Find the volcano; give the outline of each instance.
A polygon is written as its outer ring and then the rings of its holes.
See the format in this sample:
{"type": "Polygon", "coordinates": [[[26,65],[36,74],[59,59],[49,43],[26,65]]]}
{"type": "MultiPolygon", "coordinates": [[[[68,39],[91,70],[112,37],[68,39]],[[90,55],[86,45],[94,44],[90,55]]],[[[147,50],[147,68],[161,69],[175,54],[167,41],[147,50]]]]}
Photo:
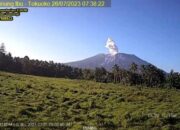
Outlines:
{"type": "Polygon", "coordinates": [[[113,66],[116,64],[121,68],[124,69],[128,70],[130,67],[132,63],[134,63],[138,65],[138,67],[139,69],[141,65],[148,65],[149,63],[145,61],[134,55],[130,54],[120,53],[118,52],[119,50],[115,42],[110,38],[108,38],[105,47],[109,50],[109,54],[99,54],[89,58],[83,60],[72,62],[67,63],[65,64],[74,67],[85,69],[85,68],[90,69],[95,69],[97,67],[103,67],[107,70],[111,71],[113,66]]]}
{"type": "Polygon", "coordinates": [[[103,67],[107,70],[111,71],[113,66],[116,64],[121,68],[128,70],[130,67],[132,63],[136,63],[140,69],[141,64],[142,65],[146,65],[151,64],[147,62],[134,55],[130,54],[120,53],[115,54],[117,55],[105,54],[99,54],[92,57],[88,58],[78,61],[66,63],[68,65],[74,67],[91,69],[95,69],[97,67],[103,67]]]}

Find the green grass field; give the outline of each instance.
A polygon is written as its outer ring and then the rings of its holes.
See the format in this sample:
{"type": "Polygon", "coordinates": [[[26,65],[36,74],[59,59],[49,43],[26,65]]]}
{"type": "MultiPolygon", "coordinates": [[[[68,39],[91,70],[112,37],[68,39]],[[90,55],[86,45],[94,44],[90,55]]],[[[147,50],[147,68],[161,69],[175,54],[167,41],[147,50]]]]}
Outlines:
{"type": "MultiPolygon", "coordinates": [[[[62,130],[113,130],[119,129],[126,130],[160,130],[158,129],[167,130],[180,130],[180,91],[173,89],[150,88],[134,86],[124,86],[110,83],[108,84],[98,83],[91,81],[50,78],[15,74],[0,72],[0,123],[5,122],[21,122],[26,123],[31,122],[42,123],[49,122],[64,123],[63,127],[56,128],[62,130]]],[[[55,127],[50,126],[48,127],[44,127],[44,129],[55,129],[55,127]]],[[[42,127],[31,128],[34,129],[41,129],[42,127]]]]}

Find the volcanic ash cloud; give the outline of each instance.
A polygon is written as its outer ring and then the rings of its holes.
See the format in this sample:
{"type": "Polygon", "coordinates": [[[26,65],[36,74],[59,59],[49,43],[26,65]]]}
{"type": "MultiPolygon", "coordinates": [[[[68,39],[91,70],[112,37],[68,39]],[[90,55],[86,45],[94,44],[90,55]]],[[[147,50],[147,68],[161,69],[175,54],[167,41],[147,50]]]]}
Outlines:
{"type": "Polygon", "coordinates": [[[112,55],[116,55],[118,52],[118,48],[115,43],[111,38],[108,38],[107,43],[106,41],[106,46],[105,47],[110,51],[108,52],[112,55]]]}

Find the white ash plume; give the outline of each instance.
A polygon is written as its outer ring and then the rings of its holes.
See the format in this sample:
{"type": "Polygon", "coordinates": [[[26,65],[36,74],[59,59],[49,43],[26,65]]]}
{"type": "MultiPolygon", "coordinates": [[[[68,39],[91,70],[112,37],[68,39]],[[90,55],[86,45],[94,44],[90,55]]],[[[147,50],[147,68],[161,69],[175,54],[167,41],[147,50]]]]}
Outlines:
{"type": "Polygon", "coordinates": [[[106,41],[106,46],[104,47],[108,48],[110,54],[114,56],[115,55],[118,53],[118,48],[115,43],[111,38],[108,38],[107,43],[106,41]]]}

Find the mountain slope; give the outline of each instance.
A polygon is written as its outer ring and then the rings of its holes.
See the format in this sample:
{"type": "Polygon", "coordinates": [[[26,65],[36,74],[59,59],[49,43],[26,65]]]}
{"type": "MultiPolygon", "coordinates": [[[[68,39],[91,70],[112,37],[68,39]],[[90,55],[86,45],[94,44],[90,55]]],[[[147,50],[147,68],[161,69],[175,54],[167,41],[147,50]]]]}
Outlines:
{"type": "Polygon", "coordinates": [[[120,67],[125,69],[129,69],[130,66],[133,62],[137,64],[138,66],[145,65],[149,64],[149,63],[141,59],[134,55],[122,53],[119,53],[115,55],[105,54],[99,54],[89,58],[82,60],[73,62],[65,63],[68,65],[73,67],[84,68],[95,69],[97,67],[103,67],[107,69],[107,70],[111,70],[113,65],[116,64],[120,66],[120,67]]]}

